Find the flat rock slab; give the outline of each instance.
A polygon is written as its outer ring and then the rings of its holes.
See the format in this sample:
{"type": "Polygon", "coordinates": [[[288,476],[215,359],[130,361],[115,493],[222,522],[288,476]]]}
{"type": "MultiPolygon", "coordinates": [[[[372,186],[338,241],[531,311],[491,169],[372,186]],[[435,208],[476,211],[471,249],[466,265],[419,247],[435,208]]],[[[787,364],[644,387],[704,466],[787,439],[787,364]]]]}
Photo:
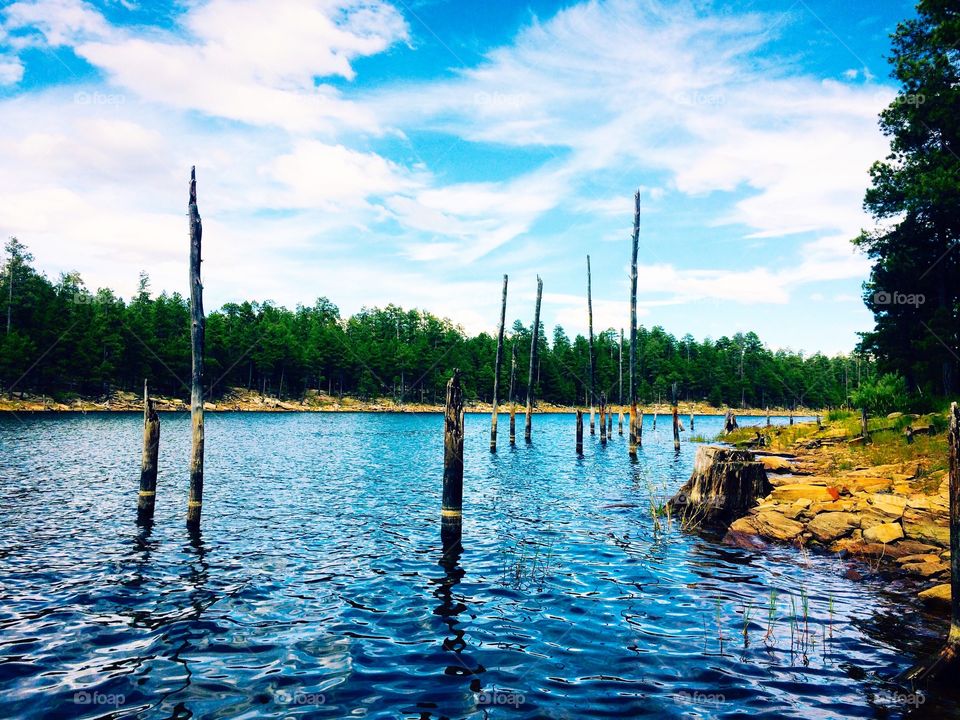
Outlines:
{"type": "Polygon", "coordinates": [[[807,524],[807,529],[817,541],[824,543],[830,542],[850,534],[859,527],[859,519],[857,515],[847,512],[825,512],[817,515],[807,524]]]}
{"type": "Polygon", "coordinates": [[[781,485],[775,488],[770,496],[773,501],[780,502],[792,502],[801,499],[808,499],[814,502],[831,502],[837,499],[835,493],[831,493],[826,484],[814,484],[806,482],[781,485]]]}
{"type": "Polygon", "coordinates": [[[899,523],[888,523],[870,527],[863,531],[864,540],[868,542],[873,542],[886,544],[905,537],[903,529],[899,523]]]}

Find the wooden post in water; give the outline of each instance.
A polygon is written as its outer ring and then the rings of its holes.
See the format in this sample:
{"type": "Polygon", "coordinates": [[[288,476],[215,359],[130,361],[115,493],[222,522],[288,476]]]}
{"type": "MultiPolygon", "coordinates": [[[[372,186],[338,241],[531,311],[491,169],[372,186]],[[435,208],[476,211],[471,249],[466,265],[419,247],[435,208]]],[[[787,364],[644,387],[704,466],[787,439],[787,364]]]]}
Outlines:
{"type": "Polygon", "coordinates": [[[793,406],[791,406],[789,410],[789,424],[791,427],[794,423],[793,412],[793,406]]]}
{"type": "Polygon", "coordinates": [[[147,382],[145,378],[144,383],[144,425],[140,485],[138,499],[138,521],[147,522],[153,519],[155,506],[156,487],[158,468],[158,456],[160,429],[159,417],[153,402],[149,397],[147,382]]]}
{"type": "Polygon", "coordinates": [[[506,305],[507,301],[508,277],[505,273],[503,279],[502,298],[502,302],[495,361],[491,424],[490,447],[490,452],[496,452],[497,446],[498,402],[499,380],[502,358],[506,305]]]}
{"type": "Polygon", "coordinates": [[[679,418],[677,405],[675,403],[672,410],[673,420],[673,437],[675,450],[679,450],[680,448],[679,418]]]}
{"type": "Polygon", "coordinates": [[[693,412],[691,412],[689,417],[690,429],[691,433],[693,432],[694,428],[694,424],[695,416],[693,412]]]}
{"type": "Polygon", "coordinates": [[[771,419],[769,409],[767,405],[766,412],[766,426],[769,427],[771,426],[771,419]]]}
{"type": "Polygon", "coordinates": [[[612,410],[608,409],[607,412],[607,436],[612,439],[613,419],[613,414],[612,410]]]}
{"type": "Polygon", "coordinates": [[[576,409],[576,451],[577,455],[582,456],[583,454],[583,411],[580,409],[576,409]]]}
{"type": "Polygon", "coordinates": [[[462,517],[464,422],[464,406],[459,369],[454,369],[453,374],[447,384],[444,422],[444,457],[441,518],[446,525],[459,525],[462,517]]]}
{"type": "Polygon", "coordinates": [[[600,434],[600,441],[602,445],[605,445],[607,441],[606,420],[606,399],[605,392],[601,392],[599,399],[599,412],[600,434]]]}
{"type": "Polygon", "coordinates": [[[635,194],[635,207],[632,240],[632,247],[630,285],[630,345],[629,368],[630,424],[630,432],[628,449],[630,457],[637,458],[637,446],[640,441],[641,424],[637,420],[636,378],[637,366],[637,285],[638,276],[637,267],[641,203],[639,188],[635,194]]]}
{"type": "Polygon", "coordinates": [[[592,286],[590,256],[587,254],[587,282],[588,316],[588,342],[589,364],[588,393],[588,400],[590,411],[590,434],[595,435],[594,405],[595,401],[595,366],[594,343],[593,325],[592,302],[592,286]]]}
{"type": "Polygon", "coordinates": [[[516,441],[516,407],[514,390],[517,359],[517,346],[514,338],[511,350],[511,369],[509,391],[510,411],[509,434],[509,441],[511,446],[514,446],[516,441]]]}
{"type": "Polygon", "coordinates": [[[868,418],[867,411],[865,407],[861,407],[861,413],[860,417],[861,427],[861,434],[865,441],[869,441],[868,422],[868,418]]]}
{"type": "Polygon", "coordinates": [[[528,376],[528,387],[525,426],[525,441],[529,444],[532,440],[532,416],[535,399],[534,382],[534,373],[537,363],[538,342],[542,293],[543,282],[538,275],[537,280],[537,292],[534,321],[532,330],[530,360],[528,376]]]}
{"type": "Polygon", "coordinates": [[[948,435],[949,457],[949,515],[951,587],[951,621],[946,642],[940,653],[914,668],[906,674],[906,680],[925,682],[941,680],[947,683],[956,683],[958,659],[960,659],[960,409],[956,402],[951,403],[948,435]]]}
{"type": "Polygon", "coordinates": [[[191,167],[188,205],[190,238],[190,295],[192,370],[191,383],[191,422],[192,426],[189,494],[187,518],[188,526],[199,528],[201,516],[204,473],[204,436],[203,373],[205,329],[205,319],[202,301],[202,287],[200,275],[202,227],[197,205],[195,168],[191,167]]]}

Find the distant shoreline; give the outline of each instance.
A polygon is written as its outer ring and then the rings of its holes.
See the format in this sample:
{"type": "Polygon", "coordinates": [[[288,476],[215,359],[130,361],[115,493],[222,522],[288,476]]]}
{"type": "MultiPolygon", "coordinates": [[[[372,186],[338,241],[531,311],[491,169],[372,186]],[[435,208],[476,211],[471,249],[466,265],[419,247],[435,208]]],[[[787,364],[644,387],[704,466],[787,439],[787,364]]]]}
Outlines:
{"type": "MultiPolygon", "coordinates": [[[[340,398],[312,393],[302,401],[281,400],[244,391],[227,396],[215,403],[205,402],[205,411],[214,413],[229,412],[310,413],[443,413],[444,405],[420,403],[397,403],[391,399],[363,400],[347,397],[340,398]]],[[[108,400],[79,399],[66,403],[39,396],[29,396],[22,399],[0,398],[0,413],[96,413],[143,412],[142,399],[133,393],[117,392],[108,400]]],[[[723,416],[729,408],[716,408],[705,403],[680,402],[679,415],[723,416]]],[[[154,397],[156,410],[163,413],[189,412],[189,404],[179,399],[154,397]]],[[[534,414],[574,414],[578,408],[589,413],[589,407],[567,406],[539,403],[534,409],[534,414]]],[[[670,415],[673,409],[668,403],[638,406],[639,411],[646,415],[670,415]]],[[[491,403],[470,403],[465,408],[465,412],[472,414],[489,414],[492,410],[491,403]]],[[[730,408],[735,415],[766,416],[767,410],[755,408],[730,408]]],[[[798,407],[793,413],[796,417],[811,417],[826,411],[798,407]]],[[[782,417],[790,414],[786,408],[769,408],[770,416],[782,417]]],[[[510,403],[499,403],[498,415],[508,416],[510,411],[510,403]]],[[[608,409],[616,415],[622,409],[625,415],[630,407],[610,404],[608,409]]],[[[519,415],[525,414],[525,403],[517,402],[515,412],[519,415]]]]}

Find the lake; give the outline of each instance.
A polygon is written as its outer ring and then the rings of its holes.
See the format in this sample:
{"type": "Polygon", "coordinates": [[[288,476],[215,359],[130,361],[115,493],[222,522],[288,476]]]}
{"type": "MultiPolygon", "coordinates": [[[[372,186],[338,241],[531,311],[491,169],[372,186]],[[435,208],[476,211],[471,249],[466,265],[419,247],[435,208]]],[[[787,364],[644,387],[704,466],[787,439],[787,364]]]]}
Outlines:
{"type": "MultiPolygon", "coordinates": [[[[142,421],[140,414],[32,415],[0,416],[0,717],[257,718],[261,717],[476,718],[730,717],[952,717],[958,713],[957,701],[909,691],[891,680],[941,643],[947,621],[920,613],[910,591],[894,579],[878,577],[853,560],[785,547],[749,552],[691,532],[650,512],[690,476],[696,444],[685,441],[675,454],[668,417],[645,417],[644,444],[634,463],[617,431],[605,448],[587,433],[583,458],[574,455],[574,421],[571,415],[535,415],[533,445],[524,445],[520,415],[518,446],[508,446],[508,421],[501,415],[499,453],[489,453],[489,415],[466,416],[463,551],[445,560],[439,534],[443,419],[440,414],[207,414],[205,512],[199,537],[185,529],[189,415],[163,413],[156,520],[148,529],[135,525],[142,421]]],[[[695,433],[712,438],[721,429],[721,417],[697,417],[695,433]]]]}

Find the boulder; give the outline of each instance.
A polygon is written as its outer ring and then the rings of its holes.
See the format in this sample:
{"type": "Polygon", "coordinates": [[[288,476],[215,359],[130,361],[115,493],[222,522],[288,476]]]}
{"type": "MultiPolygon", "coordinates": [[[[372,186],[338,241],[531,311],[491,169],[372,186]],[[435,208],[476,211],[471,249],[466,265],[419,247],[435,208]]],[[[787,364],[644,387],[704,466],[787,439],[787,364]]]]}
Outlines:
{"type": "Polygon", "coordinates": [[[873,542],[885,544],[900,539],[904,537],[903,529],[899,523],[886,523],[888,524],[877,525],[864,530],[864,539],[868,542],[873,542]]]}
{"type": "Polygon", "coordinates": [[[931,496],[914,495],[909,498],[902,519],[903,529],[907,537],[943,547],[949,547],[949,502],[941,495],[931,496]]]}
{"type": "Polygon", "coordinates": [[[692,475],[669,503],[671,511],[678,514],[696,518],[705,523],[728,522],[744,515],[772,490],[762,464],[756,461],[750,451],[717,446],[699,446],[697,450],[692,475]]]}
{"type": "Polygon", "coordinates": [[[770,455],[758,455],[757,459],[768,473],[789,473],[793,471],[793,463],[783,457],[770,455]]]}
{"type": "Polygon", "coordinates": [[[924,577],[930,577],[944,573],[949,573],[950,569],[949,564],[938,561],[936,562],[928,562],[906,563],[901,566],[905,571],[924,577]]]}
{"type": "Polygon", "coordinates": [[[888,477],[873,476],[860,474],[853,472],[842,475],[835,479],[833,484],[839,489],[844,492],[851,495],[858,492],[871,492],[873,493],[889,491],[893,481],[888,477]]]}
{"type": "Polygon", "coordinates": [[[750,518],[751,523],[758,533],[766,537],[782,541],[792,541],[803,531],[804,527],[802,523],[792,520],[777,512],[767,511],[758,513],[750,518]]]}
{"type": "Polygon", "coordinates": [[[933,554],[912,554],[910,555],[904,556],[897,559],[897,563],[901,564],[910,563],[927,563],[934,562],[932,563],[940,562],[941,559],[939,555],[933,554]]]}
{"type": "Polygon", "coordinates": [[[825,512],[817,515],[808,523],[807,528],[814,538],[822,543],[827,543],[848,535],[859,526],[859,518],[854,514],[846,512],[825,512]]]}
{"type": "Polygon", "coordinates": [[[951,590],[951,586],[948,582],[934,586],[919,593],[918,597],[928,604],[935,606],[941,609],[949,609],[952,597],[951,590]]]}

